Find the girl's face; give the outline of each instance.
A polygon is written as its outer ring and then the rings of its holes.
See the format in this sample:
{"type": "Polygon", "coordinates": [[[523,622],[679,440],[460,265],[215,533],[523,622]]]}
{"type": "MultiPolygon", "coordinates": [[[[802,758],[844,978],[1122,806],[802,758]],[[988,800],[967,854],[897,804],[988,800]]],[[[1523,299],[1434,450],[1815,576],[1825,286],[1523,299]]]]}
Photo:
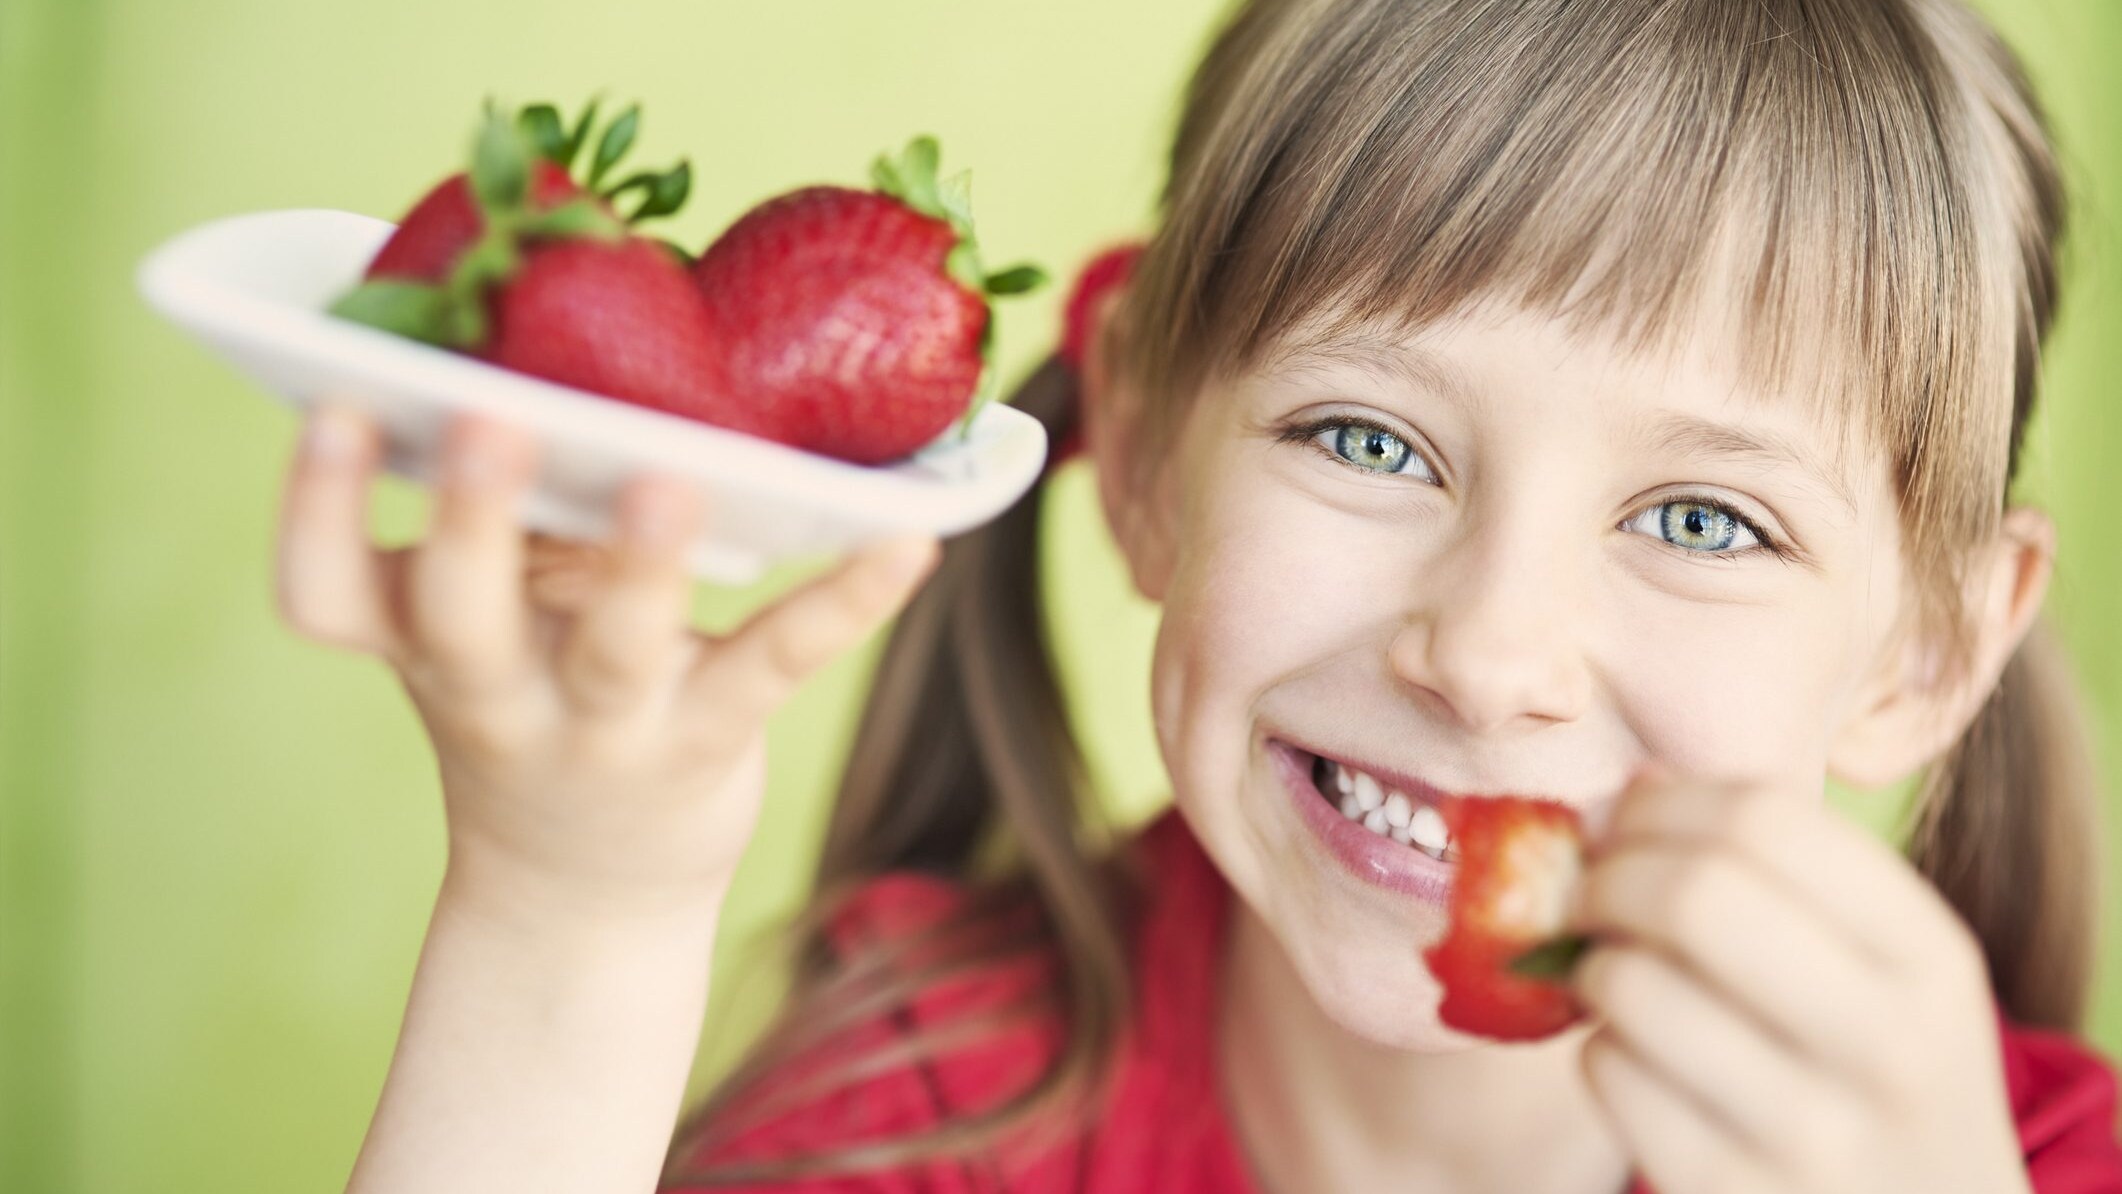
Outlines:
{"type": "Polygon", "coordinates": [[[1177,440],[1166,549],[1154,560],[1132,549],[1137,575],[1165,607],[1152,673],[1155,724],[1181,809],[1223,873],[1276,939],[1322,1008],[1347,1029],[1377,1042],[1424,1050],[1467,1042],[1435,1020],[1437,989],[1418,953],[1444,933],[1446,864],[1394,835],[1396,812],[1382,834],[1344,815],[1341,784],[1403,793],[1419,834],[1432,794],[1532,794],[1577,806],[1595,827],[1633,772],[1652,759],[1680,772],[1771,781],[1784,790],[1818,794],[1843,732],[1871,702],[1903,602],[1896,503],[1880,453],[1836,451],[1840,437],[1796,404],[1746,395],[1715,352],[1646,357],[1537,313],[1488,311],[1424,330],[1300,346],[1195,401],[1177,440]]]}

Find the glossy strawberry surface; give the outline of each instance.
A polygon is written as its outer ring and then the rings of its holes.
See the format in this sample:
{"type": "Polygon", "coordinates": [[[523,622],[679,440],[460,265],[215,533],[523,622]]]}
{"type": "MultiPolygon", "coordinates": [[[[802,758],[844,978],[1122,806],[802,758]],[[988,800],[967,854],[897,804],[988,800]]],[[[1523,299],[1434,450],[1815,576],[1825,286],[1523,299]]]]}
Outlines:
{"type": "Polygon", "coordinates": [[[498,365],[673,414],[725,424],[732,418],[713,383],[713,359],[703,330],[701,300],[684,269],[658,242],[629,236],[617,243],[585,239],[536,242],[528,246],[518,270],[489,295],[490,336],[475,354],[498,365]]]}
{"type": "Polygon", "coordinates": [[[1451,895],[1451,920],[1447,936],[1423,956],[1444,989],[1439,1018],[1450,1027],[1499,1040],[1526,1041],[1553,1035],[1577,1021],[1583,1012],[1560,975],[1537,977],[1522,971],[1521,963],[1532,951],[1564,940],[1568,913],[1582,867],[1582,830],[1575,810],[1554,802],[1505,796],[1449,799],[1441,806],[1458,860],[1451,895]]]}
{"type": "Polygon", "coordinates": [[[861,463],[892,461],[934,439],[968,409],[983,370],[982,339],[990,315],[985,298],[946,273],[946,259],[959,240],[951,225],[881,193],[820,185],[785,194],[748,212],[700,256],[692,271],[706,305],[707,333],[731,407],[714,420],[787,444],[861,463]]]}

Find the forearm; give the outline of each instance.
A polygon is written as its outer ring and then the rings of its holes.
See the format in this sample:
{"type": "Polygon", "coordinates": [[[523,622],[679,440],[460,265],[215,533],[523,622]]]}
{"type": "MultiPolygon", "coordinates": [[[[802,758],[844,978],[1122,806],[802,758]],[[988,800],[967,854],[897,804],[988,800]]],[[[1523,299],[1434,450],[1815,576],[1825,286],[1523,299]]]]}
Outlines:
{"type": "Polygon", "coordinates": [[[457,1194],[542,1191],[646,1193],[653,1190],[679,1108],[703,1013],[719,897],[700,906],[619,917],[496,898],[454,878],[444,882],[423,947],[392,1067],[348,1188],[354,1194],[447,1190],[457,1194]]]}

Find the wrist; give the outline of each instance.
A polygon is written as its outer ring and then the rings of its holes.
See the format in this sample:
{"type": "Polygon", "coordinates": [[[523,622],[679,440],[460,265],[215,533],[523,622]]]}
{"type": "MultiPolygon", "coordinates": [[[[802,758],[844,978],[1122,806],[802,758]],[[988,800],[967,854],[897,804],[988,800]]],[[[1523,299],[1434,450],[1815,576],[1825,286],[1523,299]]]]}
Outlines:
{"type": "Polygon", "coordinates": [[[556,875],[528,867],[492,852],[452,844],[437,900],[438,910],[497,929],[559,944],[576,940],[616,940],[644,937],[711,938],[730,884],[728,878],[659,882],[614,882],[556,875]]]}

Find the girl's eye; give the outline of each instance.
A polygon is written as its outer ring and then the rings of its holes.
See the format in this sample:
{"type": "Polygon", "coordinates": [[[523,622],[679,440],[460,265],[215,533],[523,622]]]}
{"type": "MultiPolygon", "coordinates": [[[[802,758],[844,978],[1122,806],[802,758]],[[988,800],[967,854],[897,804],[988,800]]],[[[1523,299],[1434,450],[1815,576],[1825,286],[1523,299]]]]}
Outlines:
{"type": "Polygon", "coordinates": [[[1335,420],[1313,428],[1311,439],[1347,463],[1365,471],[1387,474],[1411,472],[1433,481],[1434,477],[1428,466],[1406,441],[1389,429],[1375,424],[1345,420],[1335,420]]]}
{"type": "Polygon", "coordinates": [[[1744,518],[1724,506],[1701,500],[1679,499],[1652,506],[1625,524],[1623,528],[1653,534],[1681,548],[1706,554],[1738,555],[1766,545],[1766,539],[1744,518]]]}

